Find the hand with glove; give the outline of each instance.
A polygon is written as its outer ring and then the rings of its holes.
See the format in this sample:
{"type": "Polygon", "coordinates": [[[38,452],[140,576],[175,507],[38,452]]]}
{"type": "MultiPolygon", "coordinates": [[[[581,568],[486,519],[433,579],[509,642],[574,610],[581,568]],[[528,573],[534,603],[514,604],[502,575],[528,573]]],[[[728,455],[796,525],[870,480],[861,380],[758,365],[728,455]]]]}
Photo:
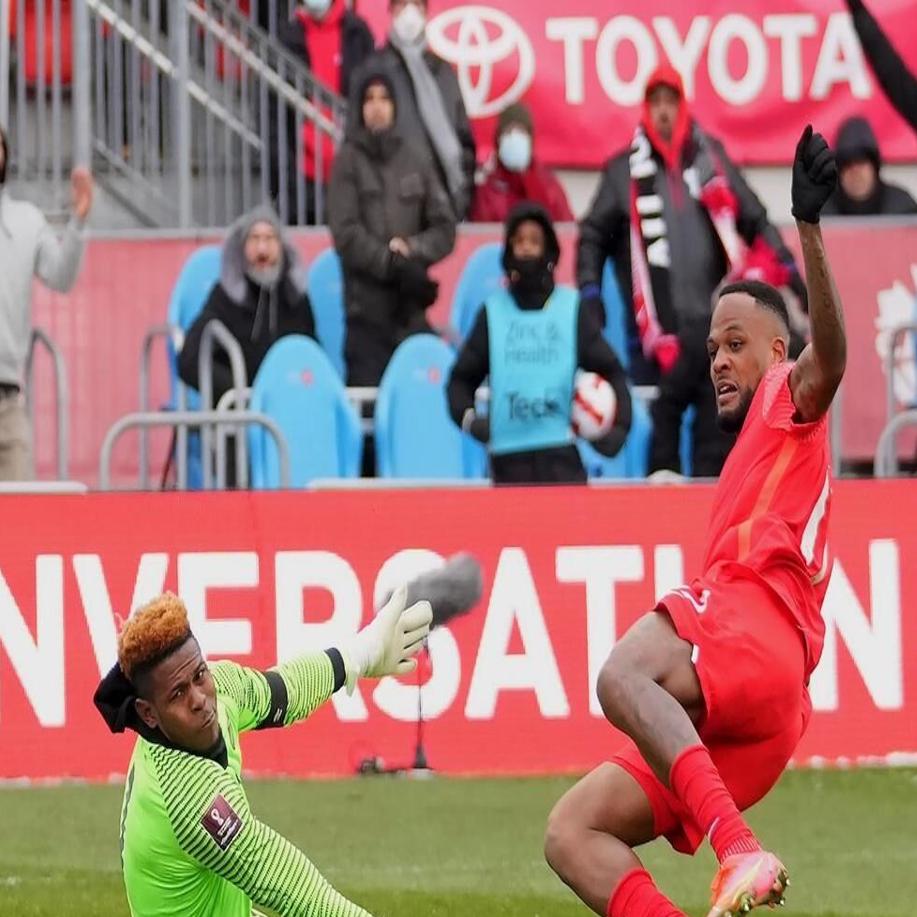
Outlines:
{"type": "Polygon", "coordinates": [[[339,648],[344,662],[346,676],[345,683],[348,693],[352,694],[358,678],[379,678],[389,675],[401,675],[411,673],[418,663],[415,657],[429,633],[433,616],[430,602],[425,600],[419,601],[406,608],[407,590],[403,587],[397,590],[369,624],[362,629],[348,642],[339,648]]]}
{"type": "Polygon", "coordinates": [[[818,223],[822,209],[835,190],[837,182],[837,168],[834,155],[822,135],[814,133],[811,125],[807,125],[797,145],[792,171],[792,214],[797,221],[814,224],[818,223]]]}
{"type": "Polygon", "coordinates": [[[657,340],[653,349],[653,354],[663,374],[667,374],[673,369],[679,358],[681,350],[679,339],[677,335],[673,334],[663,334],[657,340]]]}
{"type": "Polygon", "coordinates": [[[412,257],[405,258],[396,252],[393,256],[393,269],[402,297],[410,301],[412,306],[418,305],[424,310],[435,302],[438,294],[439,284],[428,276],[426,267],[419,259],[412,257]]]}

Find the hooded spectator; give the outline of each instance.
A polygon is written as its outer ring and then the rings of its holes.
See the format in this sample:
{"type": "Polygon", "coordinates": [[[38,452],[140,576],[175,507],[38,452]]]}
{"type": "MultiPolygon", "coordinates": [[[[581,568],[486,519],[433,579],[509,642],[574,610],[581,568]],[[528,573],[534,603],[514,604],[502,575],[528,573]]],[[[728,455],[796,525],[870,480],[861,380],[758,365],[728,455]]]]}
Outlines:
{"type": "MultiPolygon", "coordinates": [[[[703,130],[691,115],[679,74],[667,63],[653,71],[646,87],[643,111],[631,145],[609,160],[587,217],[581,223],[576,276],[586,306],[604,315],[600,288],[605,261],[610,257],[625,306],[631,376],[637,383],[656,384],[675,368],[685,347],[698,350],[687,358],[692,365],[707,358],[703,337],[692,330],[709,322],[715,290],[722,282],[744,276],[749,262],[771,263],[786,279],[785,283],[804,297],[804,287],[792,257],[761,203],[726,154],[722,144],[703,130]]],[[[715,424],[715,403],[704,386],[697,386],[691,399],[695,409],[694,446],[725,457],[728,442],[715,424]],[[711,436],[721,442],[704,442],[711,436]]],[[[654,443],[654,454],[676,455],[680,416],[674,430],[666,426],[654,436],[675,436],[674,442],[654,443]]]]}
{"type": "MultiPolygon", "coordinates": [[[[319,82],[337,95],[348,96],[354,71],[374,51],[374,41],[367,22],[347,6],[346,0],[306,0],[295,7],[292,17],[280,26],[278,39],[292,55],[304,63],[319,82]]],[[[304,222],[314,224],[316,216],[316,184],[327,185],[335,153],[334,144],[329,134],[317,130],[310,120],[302,125],[302,160],[298,162],[295,118],[289,113],[286,133],[288,178],[287,183],[287,222],[297,222],[298,198],[297,169],[304,173],[306,212],[304,222]]],[[[269,127],[276,140],[277,126],[276,114],[269,122],[269,127]]],[[[274,175],[272,193],[279,194],[279,177],[274,175]]]]}
{"type": "Polygon", "coordinates": [[[428,268],[450,253],[455,243],[455,219],[452,206],[439,181],[433,165],[396,130],[396,112],[400,121],[400,103],[390,74],[384,71],[364,73],[356,90],[357,110],[347,138],[337,154],[329,192],[329,225],[342,263],[347,321],[346,357],[349,385],[376,386],[395,348],[410,334],[429,331],[425,310],[435,302],[439,286],[428,277],[428,268]]]}
{"type": "Polygon", "coordinates": [[[851,117],[841,124],[835,143],[835,157],[837,164],[839,180],[835,191],[823,210],[823,215],[864,216],[873,215],[912,214],[917,213],[917,203],[905,189],[883,182],[881,175],[882,162],[877,139],[869,122],[864,117],[851,117]]]}
{"type": "MultiPolygon", "coordinates": [[[[202,334],[207,324],[214,319],[221,321],[240,345],[245,361],[247,382],[251,383],[270,347],[281,337],[292,334],[315,336],[314,319],[310,301],[304,287],[298,256],[284,237],[279,219],[274,211],[267,207],[258,207],[243,216],[231,227],[223,246],[219,280],[212,290],[203,309],[188,331],[179,356],[179,374],[186,383],[196,389],[200,388],[198,361],[202,334]]],[[[215,403],[233,384],[228,356],[222,348],[215,348],[213,360],[213,394],[215,403]]]]}
{"type": "Polygon", "coordinates": [[[488,297],[458,355],[447,386],[450,414],[463,430],[489,446],[493,479],[497,483],[583,483],[587,478],[570,424],[576,368],[597,373],[611,383],[618,401],[613,429],[592,444],[603,455],[613,456],[622,448],[631,425],[631,402],[624,369],[605,340],[593,313],[581,308],[576,290],[556,285],[554,277],[560,252],[556,231],[546,211],[538,204],[524,203],[513,209],[506,222],[503,259],[507,288],[488,297]],[[489,414],[480,416],[475,410],[476,391],[486,377],[490,380],[489,414]]]}
{"type": "Polygon", "coordinates": [[[485,166],[483,179],[476,189],[470,220],[477,222],[505,222],[511,210],[522,201],[529,201],[541,204],[554,222],[573,221],[573,216],[561,184],[550,170],[537,161],[534,155],[535,135],[531,113],[525,105],[516,102],[503,110],[498,119],[494,153],[485,166]]]}
{"type": "Polygon", "coordinates": [[[399,108],[397,132],[433,163],[436,174],[453,206],[457,219],[464,219],[468,211],[473,190],[476,161],[475,142],[456,75],[450,65],[429,50],[426,37],[427,15],[427,0],[390,0],[391,22],[386,43],[364,63],[351,85],[349,124],[359,121],[360,103],[359,91],[367,73],[388,73],[399,108]]]}

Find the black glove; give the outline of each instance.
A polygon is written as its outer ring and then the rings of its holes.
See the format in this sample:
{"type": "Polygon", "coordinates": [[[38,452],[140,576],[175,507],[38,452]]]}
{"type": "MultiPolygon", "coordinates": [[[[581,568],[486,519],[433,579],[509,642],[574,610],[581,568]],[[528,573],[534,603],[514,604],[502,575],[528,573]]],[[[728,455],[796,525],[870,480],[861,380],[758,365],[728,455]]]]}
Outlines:
{"type": "Polygon", "coordinates": [[[410,300],[412,305],[419,304],[424,310],[435,302],[438,294],[439,284],[428,276],[427,269],[422,262],[414,258],[405,258],[396,254],[393,265],[401,295],[406,299],[410,300]]]}
{"type": "Polygon", "coordinates": [[[837,183],[837,168],[834,155],[823,137],[817,133],[813,133],[812,125],[807,125],[797,145],[792,171],[792,214],[799,221],[817,224],[823,207],[834,191],[837,183]]]}

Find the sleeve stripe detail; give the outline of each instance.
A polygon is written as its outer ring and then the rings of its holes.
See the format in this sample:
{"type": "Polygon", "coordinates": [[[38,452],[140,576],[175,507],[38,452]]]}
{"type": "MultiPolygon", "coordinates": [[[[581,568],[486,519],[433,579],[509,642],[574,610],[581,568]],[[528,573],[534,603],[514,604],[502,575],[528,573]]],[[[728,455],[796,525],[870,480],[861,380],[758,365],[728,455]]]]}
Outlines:
{"type": "Polygon", "coordinates": [[[282,727],[285,723],[288,706],[288,694],[286,684],[280,674],[274,670],[262,673],[266,680],[270,691],[270,706],[267,714],[255,728],[259,730],[264,729],[282,727]]]}

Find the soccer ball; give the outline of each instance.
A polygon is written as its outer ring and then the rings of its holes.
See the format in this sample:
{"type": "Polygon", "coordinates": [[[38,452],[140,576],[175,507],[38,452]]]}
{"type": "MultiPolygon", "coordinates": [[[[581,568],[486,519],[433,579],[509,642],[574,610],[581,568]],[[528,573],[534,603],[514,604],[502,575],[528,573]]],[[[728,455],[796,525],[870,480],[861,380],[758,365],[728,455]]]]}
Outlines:
{"type": "Polygon", "coordinates": [[[595,373],[580,371],[576,375],[572,406],[571,419],[572,429],[576,435],[590,441],[598,439],[608,433],[614,423],[617,405],[614,390],[607,380],[595,373]]]}

